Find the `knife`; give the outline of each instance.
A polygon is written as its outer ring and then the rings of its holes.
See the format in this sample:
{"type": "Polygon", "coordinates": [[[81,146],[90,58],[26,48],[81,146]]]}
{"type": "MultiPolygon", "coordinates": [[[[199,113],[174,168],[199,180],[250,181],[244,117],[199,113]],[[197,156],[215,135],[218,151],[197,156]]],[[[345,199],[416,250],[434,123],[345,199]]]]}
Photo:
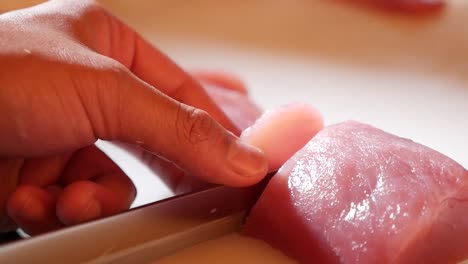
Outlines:
{"type": "Polygon", "coordinates": [[[274,173],[270,173],[263,181],[253,186],[244,188],[235,188],[224,186],[217,186],[201,191],[184,194],[159,201],[112,216],[18,241],[0,247],[0,263],[84,263],[93,264],[116,263],[149,263],[162,257],[170,255],[183,248],[211,239],[240,230],[250,210],[274,173]]]}

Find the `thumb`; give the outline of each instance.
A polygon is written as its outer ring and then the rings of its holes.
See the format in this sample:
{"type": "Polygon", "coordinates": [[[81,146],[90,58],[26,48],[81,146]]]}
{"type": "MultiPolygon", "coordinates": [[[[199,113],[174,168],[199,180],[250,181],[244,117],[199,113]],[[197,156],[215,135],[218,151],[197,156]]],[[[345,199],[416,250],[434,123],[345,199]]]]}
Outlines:
{"type": "Polygon", "coordinates": [[[163,94],[128,71],[124,73],[119,75],[118,85],[110,88],[115,90],[104,94],[115,96],[115,98],[102,98],[95,101],[110,101],[114,103],[101,105],[101,107],[107,106],[113,108],[100,110],[100,118],[90,118],[98,138],[106,140],[118,140],[134,144],[138,144],[150,152],[172,162],[184,170],[208,182],[233,186],[244,186],[253,184],[259,181],[267,174],[268,164],[263,152],[256,148],[245,143],[230,132],[226,130],[207,113],[202,110],[181,103],[163,94]],[[96,119],[100,122],[92,122],[96,119]]]}

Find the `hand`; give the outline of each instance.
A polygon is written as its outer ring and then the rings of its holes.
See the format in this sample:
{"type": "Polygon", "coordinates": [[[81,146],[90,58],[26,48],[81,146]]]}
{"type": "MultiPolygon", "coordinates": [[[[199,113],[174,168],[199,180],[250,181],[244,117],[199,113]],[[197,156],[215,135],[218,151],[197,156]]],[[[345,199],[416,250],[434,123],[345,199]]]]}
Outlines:
{"type": "MultiPolygon", "coordinates": [[[[136,193],[132,184],[119,168],[93,145],[97,139],[116,140],[139,145],[153,154],[170,162],[205,181],[236,186],[255,184],[267,173],[267,161],[259,150],[243,143],[233,134],[226,130],[236,131],[235,127],[196,81],[160,52],[97,4],[86,1],[52,1],[32,8],[0,15],[0,149],[0,213],[7,206],[9,216],[29,233],[39,233],[65,225],[75,224],[122,211],[128,208],[136,193]]],[[[12,227],[4,220],[4,227],[12,227]]],[[[4,212],[3,219],[9,218],[4,212]]]]}

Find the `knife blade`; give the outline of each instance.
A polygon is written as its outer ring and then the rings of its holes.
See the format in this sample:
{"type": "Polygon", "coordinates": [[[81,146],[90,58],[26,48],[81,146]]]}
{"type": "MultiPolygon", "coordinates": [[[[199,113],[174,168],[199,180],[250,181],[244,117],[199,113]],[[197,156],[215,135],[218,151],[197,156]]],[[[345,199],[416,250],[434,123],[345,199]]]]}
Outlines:
{"type": "Polygon", "coordinates": [[[245,218],[263,190],[266,184],[273,174],[273,172],[257,185],[245,188],[235,188],[224,186],[218,186],[197,192],[190,193],[173,197],[152,203],[120,214],[41,235],[8,244],[0,248],[0,263],[87,263],[91,264],[112,263],[135,263],[150,262],[161,257],[169,255],[185,247],[239,230],[244,222],[245,218]]]}

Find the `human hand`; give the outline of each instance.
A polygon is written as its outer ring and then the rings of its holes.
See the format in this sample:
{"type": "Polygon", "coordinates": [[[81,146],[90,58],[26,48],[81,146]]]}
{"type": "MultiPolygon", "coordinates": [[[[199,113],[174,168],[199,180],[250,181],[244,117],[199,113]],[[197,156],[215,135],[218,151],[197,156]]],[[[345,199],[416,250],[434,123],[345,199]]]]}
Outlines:
{"type": "MultiPolygon", "coordinates": [[[[260,151],[239,141],[237,137],[225,129],[236,131],[235,127],[196,81],[160,52],[97,4],[86,1],[53,1],[31,8],[0,15],[0,158],[0,189],[0,213],[7,207],[9,216],[29,233],[34,234],[116,213],[127,209],[136,194],[130,181],[116,165],[94,146],[96,139],[117,140],[139,145],[153,154],[206,181],[234,186],[243,186],[257,183],[267,172],[267,162],[260,151]]],[[[3,228],[13,227],[7,223],[8,217],[3,213],[3,228]]]]}

